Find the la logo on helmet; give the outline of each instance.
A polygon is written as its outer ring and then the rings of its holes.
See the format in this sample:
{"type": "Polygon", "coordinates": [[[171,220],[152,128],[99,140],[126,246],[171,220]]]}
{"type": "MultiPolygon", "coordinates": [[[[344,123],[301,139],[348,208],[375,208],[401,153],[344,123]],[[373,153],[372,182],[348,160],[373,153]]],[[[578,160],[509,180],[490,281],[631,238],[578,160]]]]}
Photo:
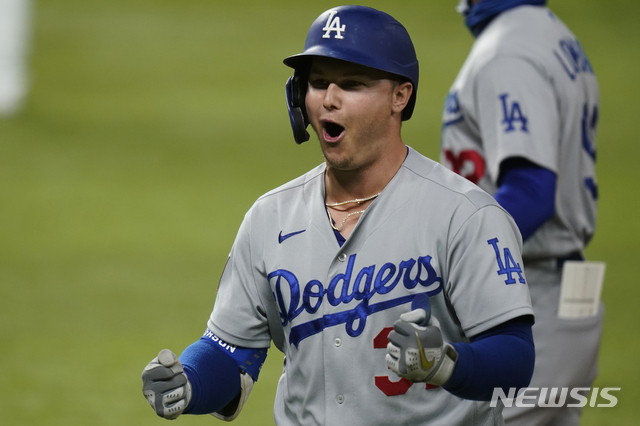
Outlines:
{"type": "Polygon", "coordinates": [[[325,31],[323,38],[331,38],[330,32],[334,31],[336,32],[335,37],[337,39],[342,39],[344,38],[342,34],[346,30],[346,25],[340,25],[340,17],[336,16],[337,11],[330,11],[330,14],[325,25],[322,30],[325,31]]]}

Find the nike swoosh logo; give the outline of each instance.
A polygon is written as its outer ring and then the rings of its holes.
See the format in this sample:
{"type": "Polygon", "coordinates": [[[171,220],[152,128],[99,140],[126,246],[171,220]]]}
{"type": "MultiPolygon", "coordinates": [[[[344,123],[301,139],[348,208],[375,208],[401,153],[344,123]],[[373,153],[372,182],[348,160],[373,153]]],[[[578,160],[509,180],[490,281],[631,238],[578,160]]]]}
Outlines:
{"type": "Polygon", "coordinates": [[[307,230],[302,230],[300,231],[294,232],[284,235],[282,235],[282,231],[281,230],[278,238],[280,244],[287,239],[291,237],[302,233],[306,231],[307,230]]]}
{"type": "Polygon", "coordinates": [[[429,370],[434,365],[435,359],[430,362],[426,359],[423,348],[421,344],[420,339],[418,335],[418,333],[416,333],[417,343],[420,355],[422,367],[426,370],[429,370]]]}

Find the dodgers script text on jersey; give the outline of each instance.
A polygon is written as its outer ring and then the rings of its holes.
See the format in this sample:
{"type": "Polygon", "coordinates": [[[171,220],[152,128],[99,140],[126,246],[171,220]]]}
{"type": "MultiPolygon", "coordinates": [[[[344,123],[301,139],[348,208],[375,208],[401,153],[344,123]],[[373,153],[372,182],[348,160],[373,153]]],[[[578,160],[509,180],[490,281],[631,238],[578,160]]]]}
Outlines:
{"type": "Polygon", "coordinates": [[[304,311],[311,314],[316,313],[325,300],[333,306],[349,305],[352,300],[360,301],[353,309],[328,315],[293,327],[290,332],[289,342],[297,347],[300,341],[329,327],[345,324],[348,336],[355,337],[362,333],[369,315],[411,302],[415,295],[411,294],[377,303],[370,302],[374,295],[391,293],[400,282],[406,289],[424,292],[431,297],[442,291],[442,281],[431,265],[431,256],[422,256],[417,259],[402,260],[398,265],[389,262],[378,268],[374,264],[354,273],[354,265],[357,255],[353,254],[349,258],[345,272],[334,276],[326,288],[320,280],[311,280],[305,285],[300,298],[300,285],[294,273],[286,270],[277,270],[267,275],[268,280],[275,279],[274,294],[279,307],[283,327],[304,311]],[[284,290],[282,281],[286,282],[288,288],[284,290]],[[286,295],[288,289],[288,302],[286,295]]]}

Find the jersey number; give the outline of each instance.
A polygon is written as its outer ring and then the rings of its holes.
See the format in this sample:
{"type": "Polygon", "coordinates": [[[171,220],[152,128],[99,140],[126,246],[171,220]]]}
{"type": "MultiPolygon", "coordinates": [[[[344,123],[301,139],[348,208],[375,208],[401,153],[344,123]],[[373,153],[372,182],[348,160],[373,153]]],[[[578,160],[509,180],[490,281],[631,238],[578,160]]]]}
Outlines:
{"type": "Polygon", "coordinates": [[[444,153],[446,159],[451,165],[451,169],[456,173],[460,175],[475,184],[479,182],[485,174],[485,170],[486,166],[484,158],[476,151],[472,150],[461,150],[458,155],[447,149],[444,153]]]}
{"type": "MultiPolygon", "coordinates": [[[[596,152],[595,139],[598,120],[598,107],[596,104],[590,112],[589,106],[584,103],[583,110],[583,116],[581,125],[582,145],[584,150],[593,161],[595,164],[596,160],[596,152]]],[[[583,180],[585,185],[594,200],[598,200],[598,188],[594,177],[587,177],[583,180]]]]}
{"type": "MultiPolygon", "coordinates": [[[[375,384],[386,396],[396,396],[405,394],[414,383],[402,377],[399,381],[391,381],[388,376],[375,376],[375,384]]],[[[386,349],[388,344],[388,335],[393,329],[393,327],[386,327],[374,338],[373,345],[374,349],[386,349]]],[[[425,388],[426,390],[439,387],[437,386],[427,384],[425,388]]]]}

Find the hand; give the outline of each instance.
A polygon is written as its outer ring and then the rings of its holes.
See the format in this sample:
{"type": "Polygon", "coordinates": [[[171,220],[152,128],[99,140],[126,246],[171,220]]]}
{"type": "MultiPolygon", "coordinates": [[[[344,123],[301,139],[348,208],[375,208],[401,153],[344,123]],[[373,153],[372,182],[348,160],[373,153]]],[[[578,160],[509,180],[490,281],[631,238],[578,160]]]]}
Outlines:
{"type": "Polygon", "coordinates": [[[389,333],[386,359],[388,367],[399,376],[414,382],[425,382],[433,385],[440,386],[446,383],[453,372],[457,358],[457,354],[452,346],[444,341],[436,319],[431,317],[427,303],[427,309],[417,308],[400,316],[399,320],[394,324],[394,330],[389,333]]]}
{"type": "Polygon", "coordinates": [[[191,385],[188,380],[183,368],[176,355],[168,349],[163,349],[145,368],[142,373],[143,389],[143,393],[151,407],[155,410],[157,415],[172,420],[178,417],[189,404],[191,397],[191,385]]]}

